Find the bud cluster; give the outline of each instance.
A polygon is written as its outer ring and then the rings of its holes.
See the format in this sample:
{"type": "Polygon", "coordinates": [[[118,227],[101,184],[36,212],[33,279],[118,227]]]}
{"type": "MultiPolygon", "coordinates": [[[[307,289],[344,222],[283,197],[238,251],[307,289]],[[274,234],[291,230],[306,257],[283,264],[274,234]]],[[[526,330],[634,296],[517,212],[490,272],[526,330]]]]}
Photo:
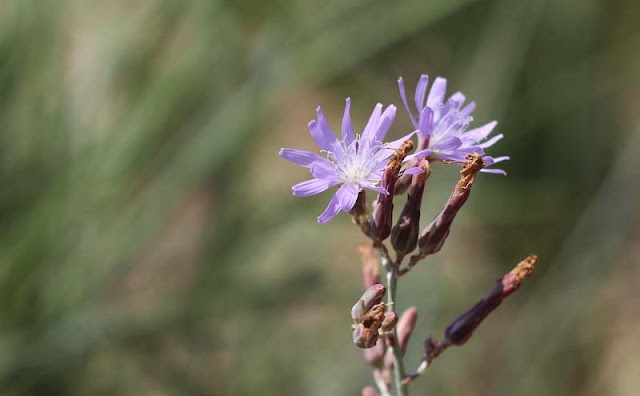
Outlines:
{"type": "Polygon", "coordinates": [[[375,346],[379,336],[379,332],[389,331],[394,328],[397,321],[397,315],[393,312],[386,312],[386,305],[382,300],[386,292],[386,288],[380,284],[375,284],[368,288],[356,304],[352,307],[351,314],[352,318],[355,322],[352,336],[354,344],[360,348],[371,348],[375,346]]]}
{"type": "MultiPolygon", "coordinates": [[[[366,291],[352,309],[353,329],[353,343],[364,349],[364,360],[374,368],[374,378],[382,394],[387,394],[395,379],[400,396],[410,382],[417,378],[450,346],[465,344],[480,324],[510,294],[519,288],[523,280],[533,273],[536,256],[530,255],[513,270],[501,278],[496,286],[480,301],[468,311],[461,315],[447,327],[442,342],[430,337],[425,340],[423,361],[414,373],[405,373],[402,361],[410,339],[416,326],[418,314],[416,308],[410,307],[399,317],[394,311],[386,311],[391,306],[381,301],[390,290],[380,284],[379,268],[381,264],[387,272],[388,288],[395,287],[398,277],[404,275],[421,260],[440,251],[448,236],[456,216],[468,199],[477,175],[487,164],[487,160],[477,153],[468,154],[461,164],[460,176],[443,208],[427,226],[420,231],[421,206],[426,183],[431,173],[430,162],[423,158],[413,159],[419,172],[400,177],[411,178],[407,186],[407,198],[398,218],[392,228],[394,190],[401,173],[401,164],[412,146],[409,141],[397,148],[385,169],[382,181],[387,194],[380,193],[373,206],[370,217],[367,218],[366,197],[362,190],[358,196],[356,204],[351,212],[364,233],[374,242],[370,245],[360,244],[359,249],[362,260],[362,280],[366,291]],[[396,257],[392,259],[384,243],[388,237],[396,257]],[[402,266],[403,260],[407,255],[411,256],[406,266],[402,266]]],[[[363,394],[378,394],[373,387],[363,388],[363,394]]]]}

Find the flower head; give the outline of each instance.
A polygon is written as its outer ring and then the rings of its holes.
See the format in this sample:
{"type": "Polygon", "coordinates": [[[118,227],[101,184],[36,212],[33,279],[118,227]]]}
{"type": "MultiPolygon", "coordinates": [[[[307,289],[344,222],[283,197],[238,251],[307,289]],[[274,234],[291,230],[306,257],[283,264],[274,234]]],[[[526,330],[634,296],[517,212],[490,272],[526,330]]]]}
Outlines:
{"type": "Polygon", "coordinates": [[[386,190],[378,185],[381,179],[388,160],[401,143],[411,137],[413,133],[393,142],[382,143],[395,117],[396,107],[391,104],[382,112],[383,104],[377,104],[362,134],[355,134],[351,124],[350,111],[350,99],[347,99],[342,124],[342,140],[337,139],[319,106],[317,110],[317,120],[312,120],[309,124],[310,135],[326,157],[307,151],[285,148],[280,150],[279,155],[292,162],[308,168],[314,178],[297,184],[292,187],[293,195],[303,197],[317,194],[337,185],[341,185],[331,199],[327,208],[318,218],[318,222],[325,223],[337,215],[341,210],[347,212],[353,208],[360,190],[364,188],[383,194],[389,194],[386,190]]]}
{"type": "MultiPolygon", "coordinates": [[[[465,97],[461,92],[454,93],[445,102],[446,86],[446,79],[439,77],[435,79],[427,96],[427,91],[429,79],[427,75],[422,75],[417,85],[415,93],[415,108],[419,117],[416,118],[414,113],[406,98],[403,79],[398,80],[400,95],[414,126],[418,131],[419,144],[418,151],[413,157],[426,157],[432,161],[438,160],[463,162],[467,154],[476,153],[482,155],[487,165],[510,159],[505,156],[496,158],[485,156],[484,149],[490,147],[503,137],[502,133],[484,141],[496,126],[497,122],[493,121],[475,129],[467,130],[473,119],[471,115],[475,108],[475,101],[464,105],[465,97]]],[[[502,169],[483,169],[482,172],[506,174],[502,169]]]]}

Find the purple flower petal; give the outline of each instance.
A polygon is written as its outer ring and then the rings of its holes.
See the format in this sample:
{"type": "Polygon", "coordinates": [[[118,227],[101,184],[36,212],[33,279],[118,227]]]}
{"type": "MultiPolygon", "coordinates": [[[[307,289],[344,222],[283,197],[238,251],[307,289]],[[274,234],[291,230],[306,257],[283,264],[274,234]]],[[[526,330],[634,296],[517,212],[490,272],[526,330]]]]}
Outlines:
{"type": "Polygon", "coordinates": [[[404,170],[403,174],[406,175],[412,175],[424,173],[424,170],[418,167],[414,167],[404,170]]]}
{"type": "Polygon", "coordinates": [[[389,194],[386,189],[385,189],[367,181],[361,181],[360,184],[361,187],[380,193],[380,194],[389,195],[389,194]]]}
{"type": "Polygon", "coordinates": [[[318,179],[317,178],[302,182],[297,184],[292,187],[293,195],[299,197],[305,197],[315,195],[324,191],[331,187],[340,183],[340,180],[318,179]]]}
{"type": "Polygon", "coordinates": [[[478,142],[481,140],[486,138],[493,130],[497,124],[497,121],[492,121],[482,126],[468,131],[464,133],[460,136],[463,142],[474,143],[478,142]]]}
{"type": "Polygon", "coordinates": [[[311,136],[315,143],[323,150],[329,152],[334,153],[338,144],[337,138],[331,132],[321,128],[321,125],[315,120],[311,120],[308,125],[311,136]]]}
{"type": "Polygon", "coordinates": [[[425,96],[428,85],[429,77],[425,74],[421,75],[421,76],[415,91],[415,101],[416,107],[420,112],[424,106],[425,96]]]}
{"type": "Polygon", "coordinates": [[[478,145],[478,146],[482,148],[486,148],[491,146],[504,137],[504,135],[502,134],[498,134],[500,135],[497,135],[487,141],[483,143],[478,145]]]}
{"type": "Polygon", "coordinates": [[[311,174],[316,178],[323,179],[337,179],[337,172],[335,166],[331,164],[327,166],[323,164],[316,164],[312,166],[311,165],[310,170],[311,174]]]}
{"type": "Polygon", "coordinates": [[[406,97],[403,80],[401,76],[398,80],[398,84],[401,98],[404,104],[406,109],[415,128],[418,129],[418,124],[416,121],[412,111],[409,106],[406,97]]]}
{"type": "Polygon", "coordinates": [[[495,157],[494,159],[494,163],[502,162],[503,161],[510,160],[510,157],[508,156],[501,156],[499,157],[495,157]]]}
{"type": "Polygon", "coordinates": [[[419,122],[419,126],[420,136],[425,139],[432,132],[433,122],[433,111],[428,107],[424,107],[420,114],[419,122]]]}
{"type": "Polygon", "coordinates": [[[460,92],[457,92],[452,95],[451,96],[448,101],[452,103],[455,103],[456,107],[456,108],[460,108],[466,99],[465,95],[460,92]]]}
{"type": "Polygon", "coordinates": [[[474,103],[476,102],[472,101],[463,108],[460,111],[461,114],[466,115],[470,115],[475,109],[476,104],[474,103]]]}
{"type": "Polygon", "coordinates": [[[501,169],[488,169],[484,168],[479,171],[481,172],[495,174],[507,175],[507,172],[501,169]]]}
{"type": "Polygon", "coordinates": [[[358,194],[359,190],[359,186],[354,184],[343,184],[337,191],[335,195],[337,197],[340,206],[343,211],[347,212],[351,210],[355,204],[358,194]]]}
{"type": "Polygon", "coordinates": [[[441,77],[437,77],[433,83],[427,100],[427,106],[434,109],[440,105],[443,101],[446,91],[446,79],[441,77]]]}
{"type": "Polygon", "coordinates": [[[375,107],[364,130],[362,134],[362,138],[367,139],[373,141],[379,122],[382,113],[382,109],[383,105],[379,102],[375,107]]]}
{"type": "Polygon", "coordinates": [[[384,148],[395,150],[397,150],[400,146],[403,143],[407,140],[411,139],[414,134],[419,131],[415,131],[406,135],[401,138],[391,142],[385,143],[384,148]]]}
{"type": "Polygon", "coordinates": [[[396,107],[390,104],[385,110],[381,117],[374,139],[375,142],[382,142],[384,139],[390,127],[394,120],[396,112],[396,107]]]}
{"type": "Polygon", "coordinates": [[[319,166],[325,166],[333,168],[333,166],[331,162],[325,158],[317,154],[312,152],[294,149],[286,148],[282,148],[279,153],[281,157],[294,163],[302,166],[309,167],[309,168],[315,165],[322,164],[319,166]]]}
{"type": "Polygon", "coordinates": [[[423,149],[425,150],[421,150],[413,154],[407,156],[403,162],[406,162],[412,159],[417,158],[424,158],[429,156],[432,154],[432,150],[430,149],[423,149]]]}
{"type": "Polygon", "coordinates": [[[433,151],[439,150],[442,151],[446,151],[455,149],[459,148],[462,144],[462,142],[459,138],[455,137],[451,137],[447,139],[439,142],[431,147],[433,151]]]}
{"type": "Polygon", "coordinates": [[[347,98],[346,101],[345,109],[342,124],[342,138],[345,146],[347,147],[354,141],[355,137],[351,121],[350,114],[350,98],[347,98]]]}
{"type": "Polygon", "coordinates": [[[327,207],[323,213],[319,216],[317,218],[318,223],[326,223],[338,214],[340,210],[340,207],[337,196],[337,191],[332,197],[327,207]]]}

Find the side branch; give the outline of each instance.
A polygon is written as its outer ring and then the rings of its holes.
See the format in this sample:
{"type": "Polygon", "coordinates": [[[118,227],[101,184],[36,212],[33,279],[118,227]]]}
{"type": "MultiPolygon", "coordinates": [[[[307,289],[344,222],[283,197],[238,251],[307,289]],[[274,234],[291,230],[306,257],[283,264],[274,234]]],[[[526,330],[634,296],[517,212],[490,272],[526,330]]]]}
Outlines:
{"type": "Polygon", "coordinates": [[[431,337],[425,341],[425,351],[423,360],[420,364],[415,373],[409,375],[404,378],[403,382],[407,384],[413,381],[422,375],[431,365],[432,361],[442,353],[450,346],[460,346],[465,344],[470,338],[474,332],[486,317],[500,305],[504,299],[519,288],[524,280],[534,273],[537,256],[530,255],[519,263],[514,269],[499,279],[495,287],[481,300],[465,313],[461,315],[449,325],[445,331],[445,336],[443,340],[438,342],[435,338],[431,337]]]}

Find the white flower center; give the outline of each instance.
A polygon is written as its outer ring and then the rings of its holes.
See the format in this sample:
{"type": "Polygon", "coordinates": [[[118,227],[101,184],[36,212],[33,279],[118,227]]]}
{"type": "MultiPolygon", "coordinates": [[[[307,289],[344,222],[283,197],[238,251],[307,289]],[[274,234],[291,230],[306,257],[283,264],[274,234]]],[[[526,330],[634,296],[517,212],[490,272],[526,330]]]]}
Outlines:
{"type": "Polygon", "coordinates": [[[334,155],[330,155],[330,158],[336,167],[337,177],[345,183],[352,184],[357,184],[361,181],[369,179],[370,175],[376,165],[375,154],[380,150],[380,144],[374,144],[369,146],[361,144],[359,137],[351,143],[351,145],[345,149],[345,157],[339,162],[334,155]]]}

